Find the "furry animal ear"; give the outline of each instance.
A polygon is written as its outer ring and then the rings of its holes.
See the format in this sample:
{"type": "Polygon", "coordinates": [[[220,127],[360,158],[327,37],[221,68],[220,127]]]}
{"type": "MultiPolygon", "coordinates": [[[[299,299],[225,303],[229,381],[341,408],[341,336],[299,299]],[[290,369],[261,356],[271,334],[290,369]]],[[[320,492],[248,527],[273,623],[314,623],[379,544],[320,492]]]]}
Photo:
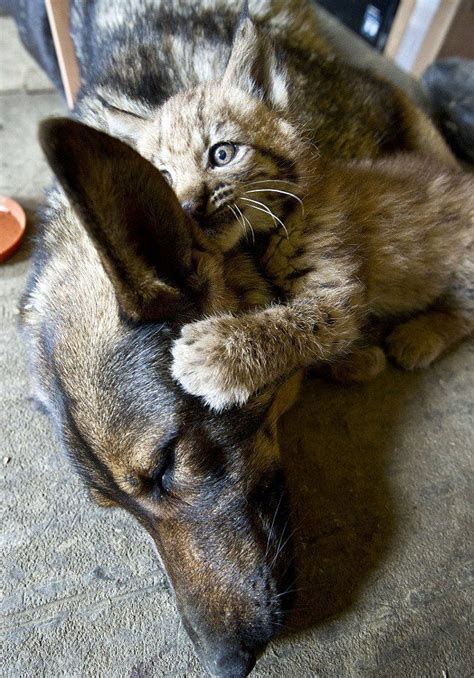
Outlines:
{"type": "Polygon", "coordinates": [[[174,193],[160,172],[128,145],[102,132],[67,118],[45,120],[40,127],[40,142],[51,166],[97,250],[103,265],[111,280],[122,312],[133,320],[152,321],[174,317],[193,296],[192,243],[191,226],[174,193]]]}
{"type": "Polygon", "coordinates": [[[236,33],[230,57],[223,78],[223,84],[238,87],[252,96],[258,97],[274,108],[282,110],[286,109],[288,105],[288,95],[286,79],[283,70],[279,68],[276,56],[269,39],[262,32],[244,12],[236,33]]]}

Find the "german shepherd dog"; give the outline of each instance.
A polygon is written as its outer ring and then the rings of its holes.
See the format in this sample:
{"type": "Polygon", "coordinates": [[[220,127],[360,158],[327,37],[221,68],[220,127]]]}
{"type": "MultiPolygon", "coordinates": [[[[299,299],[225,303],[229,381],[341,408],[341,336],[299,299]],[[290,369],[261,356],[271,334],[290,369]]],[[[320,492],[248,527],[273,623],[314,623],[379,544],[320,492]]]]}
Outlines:
{"type": "MultiPolygon", "coordinates": [[[[228,60],[238,11],[230,0],[164,2],[72,0],[71,28],[79,61],[82,85],[74,115],[97,130],[67,119],[44,123],[41,142],[58,181],[48,193],[27,289],[21,304],[22,328],[28,344],[35,397],[51,417],[67,453],[90,488],[92,497],[102,506],[120,506],[131,512],[152,536],[176,597],[177,605],[197,653],[211,675],[236,677],[247,675],[261,650],[280,628],[291,602],[293,570],[288,506],[276,432],[278,418],[296,399],[300,375],[262,390],[245,405],[216,415],[199,399],[186,394],[170,377],[171,345],[185,323],[216,312],[248,310],[271,299],[250,256],[242,254],[221,255],[189,219],[159,171],[127,145],[99,130],[108,131],[107,113],[111,108],[142,119],[175,93],[221,74],[228,60]]],[[[267,0],[255,7],[257,19],[266,24],[290,77],[294,109],[301,112],[301,125],[309,124],[322,152],[344,157],[372,157],[397,150],[426,150],[451,163],[452,158],[431,123],[392,86],[340,63],[318,33],[310,2],[267,0]]],[[[23,41],[56,80],[42,2],[22,0],[14,6],[23,41]]]]}
{"type": "Polygon", "coordinates": [[[241,290],[222,284],[224,268],[242,267],[242,262],[220,261],[195,230],[160,172],[124,143],[74,121],[60,119],[43,125],[41,136],[45,152],[65,192],[58,187],[50,193],[46,226],[22,307],[23,329],[29,340],[37,400],[45,407],[74,463],[100,505],[126,507],[151,534],[176,596],[183,622],[204,664],[213,675],[245,676],[255,663],[255,656],[281,625],[290,597],[292,566],[285,485],[278,457],[276,422],[283,409],[291,405],[297,392],[297,376],[278,393],[275,387],[258,394],[246,407],[215,415],[198,399],[183,393],[170,376],[170,345],[184,323],[223,308],[250,309],[241,290]],[[60,220],[51,212],[63,206],[60,220]]]}

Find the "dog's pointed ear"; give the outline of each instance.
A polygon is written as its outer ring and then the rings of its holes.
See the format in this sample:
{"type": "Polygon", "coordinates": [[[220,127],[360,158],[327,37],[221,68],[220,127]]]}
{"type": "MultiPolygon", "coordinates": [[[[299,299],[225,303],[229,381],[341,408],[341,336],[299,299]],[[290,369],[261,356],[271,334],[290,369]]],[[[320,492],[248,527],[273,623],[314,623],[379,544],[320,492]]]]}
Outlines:
{"type": "Polygon", "coordinates": [[[284,72],[278,65],[276,55],[269,39],[252,21],[244,7],[239,24],[236,31],[230,57],[223,78],[223,86],[236,86],[252,96],[259,98],[273,108],[284,111],[288,106],[288,90],[284,72]]]}
{"type": "Polygon", "coordinates": [[[126,144],[104,133],[68,118],[57,118],[44,121],[40,129],[40,141],[47,159],[97,250],[104,267],[112,282],[122,313],[134,320],[152,321],[174,317],[193,295],[192,244],[192,229],[172,189],[158,170],[126,144]]]}

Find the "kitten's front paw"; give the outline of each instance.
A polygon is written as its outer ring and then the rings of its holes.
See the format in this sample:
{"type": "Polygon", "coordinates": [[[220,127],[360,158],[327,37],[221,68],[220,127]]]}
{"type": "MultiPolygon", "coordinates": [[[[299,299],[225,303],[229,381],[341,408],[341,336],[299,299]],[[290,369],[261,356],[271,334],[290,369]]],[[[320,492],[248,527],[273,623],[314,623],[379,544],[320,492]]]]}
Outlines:
{"type": "Polygon", "coordinates": [[[201,321],[185,325],[182,329],[180,338],[175,341],[172,350],[173,361],[172,368],[172,375],[188,393],[202,397],[209,406],[218,411],[234,405],[240,405],[246,402],[254,390],[238,367],[239,357],[232,349],[230,339],[234,318],[227,317],[201,321]]]}

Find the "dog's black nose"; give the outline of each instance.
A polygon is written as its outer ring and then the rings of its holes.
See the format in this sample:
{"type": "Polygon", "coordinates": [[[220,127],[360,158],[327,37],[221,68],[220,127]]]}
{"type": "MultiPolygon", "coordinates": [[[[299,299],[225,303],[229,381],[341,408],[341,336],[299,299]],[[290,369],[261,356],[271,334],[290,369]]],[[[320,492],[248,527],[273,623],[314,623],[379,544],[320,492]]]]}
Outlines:
{"type": "Polygon", "coordinates": [[[212,674],[219,678],[245,678],[252,670],[256,662],[256,653],[241,648],[228,651],[225,650],[214,659],[212,670],[212,674]]]}

